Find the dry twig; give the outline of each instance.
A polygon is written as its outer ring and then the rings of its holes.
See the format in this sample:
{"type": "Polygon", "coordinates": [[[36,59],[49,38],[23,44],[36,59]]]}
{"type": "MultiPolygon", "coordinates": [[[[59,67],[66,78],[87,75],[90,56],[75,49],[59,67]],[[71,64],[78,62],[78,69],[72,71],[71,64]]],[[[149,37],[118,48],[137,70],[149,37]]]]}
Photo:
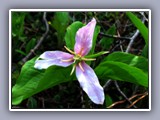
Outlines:
{"type": "MultiPolygon", "coordinates": [[[[114,81],[114,83],[117,89],[122,96],[131,104],[132,104],[132,103],[122,90],[120,88],[117,81],[114,81]]],[[[123,52],[124,51],[122,45],[120,45],[121,51],[123,52]]],[[[138,108],[134,105],[133,106],[134,108],[138,108]]],[[[118,31],[118,36],[120,36],[119,32],[118,31]]]]}
{"type": "Polygon", "coordinates": [[[105,34],[101,32],[100,31],[99,35],[105,37],[118,39],[123,40],[131,40],[131,38],[127,37],[120,37],[116,35],[105,34]]]}
{"type": "Polygon", "coordinates": [[[132,107],[134,105],[139,101],[144,98],[148,95],[147,91],[145,94],[136,100],[130,105],[126,108],[128,108],[132,107]]]}
{"type": "Polygon", "coordinates": [[[112,81],[110,78],[105,84],[103,87],[103,89],[107,88],[111,83],[112,81]]]}
{"type": "MultiPolygon", "coordinates": [[[[118,81],[114,81],[115,85],[117,89],[124,98],[131,104],[133,104],[129,99],[123,92],[120,88],[117,82],[118,81]]],[[[134,105],[133,106],[134,108],[138,108],[134,105]]]]}
{"type": "MultiPolygon", "coordinates": [[[[126,103],[126,99],[124,100],[118,101],[112,104],[108,107],[106,108],[112,108],[117,105],[120,104],[124,103],[125,101],[126,103]]],[[[133,96],[129,98],[130,101],[135,98],[139,96],[142,96],[146,94],[148,92],[145,92],[145,93],[133,95],[133,96]]]]}
{"type": "MultiPolygon", "coordinates": [[[[131,48],[131,46],[132,46],[134,41],[139,34],[141,32],[137,29],[133,36],[129,39],[131,39],[126,50],[126,53],[128,53],[131,48]]],[[[145,20],[144,15],[142,20],[143,24],[145,20]]]]}
{"type": "Polygon", "coordinates": [[[45,32],[39,40],[35,47],[31,50],[27,56],[22,59],[22,62],[25,63],[31,56],[35,51],[36,50],[37,50],[43,41],[46,37],[49,31],[49,27],[48,23],[46,19],[46,14],[48,13],[44,12],[43,17],[44,23],[45,21],[46,31],[45,32]]]}

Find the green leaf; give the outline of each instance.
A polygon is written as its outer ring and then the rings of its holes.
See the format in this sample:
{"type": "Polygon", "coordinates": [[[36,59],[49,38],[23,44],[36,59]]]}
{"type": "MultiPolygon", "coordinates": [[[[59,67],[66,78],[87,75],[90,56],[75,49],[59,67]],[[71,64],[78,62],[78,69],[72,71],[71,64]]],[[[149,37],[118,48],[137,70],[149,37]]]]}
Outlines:
{"type": "Polygon", "coordinates": [[[98,78],[105,80],[108,78],[109,79],[124,81],[129,82],[140,85],[147,87],[148,87],[148,74],[145,73],[141,70],[137,68],[126,64],[121,62],[109,61],[104,61],[106,62],[102,62],[99,66],[95,68],[96,76],[97,74],[98,78]]]}
{"type": "Polygon", "coordinates": [[[110,61],[121,62],[129,65],[132,66],[136,67],[142,70],[144,71],[142,72],[148,73],[148,59],[145,58],[141,56],[138,56],[131,54],[123,52],[115,52],[111,54],[110,54],[106,57],[105,57],[103,61],[110,61]]]}
{"type": "Polygon", "coordinates": [[[13,105],[17,105],[21,103],[23,100],[23,96],[18,96],[14,98],[13,97],[12,95],[12,103],[13,105]]]}
{"type": "Polygon", "coordinates": [[[54,16],[54,18],[51,22],[51,26],[57,31],[58,35],[59,36],[57,36],[59,41],[63,41],[63,40],[65,33],[67,27],[69,23],[69,13],[67,12],[56,12],[54,16]]]}
{"type": "Polygon", "coordinates": [[[20,50],[16,49],[15,51],[25,56],[28,55],[26,53],[20,50]]]}
{"type": "Polygon", "coordinates": [[[134,25],[135,25],[142,35],[144,39],[146,44],[148,44],[148,29],[142,22],[138,17],[131,12],[126,12],[127,15],[134,25]]]}
{"type": "Polygon", "coordinates": [[[74,48],[75,40],[76,32],[77,32],[79,28],[83,27],[84,24],[81,22],[78,21],[73,23],[69,26],[68,25],[67,31],[65,35],[65,39],[66,45],[68,48],[73,50],[74,48]]]}
{"type": "Polygon", "coordinates": [[[45,75],[44,76],[40,81],[37,88],[38,90],[39,91],[52,87],[61,83],[72,81],[73,79],[77,79],[75,77],[75,75],[70,76],[70,71],[71,73],[72,67],[70,66],[65,68],[63,67],[56,66],[52,66],[50,67],[45,71],[45,75]]]}
{"type": "Polygon", "coordinates": [[[113,102],[111,97],[107,94],[105,96],[105,101],[106,107],[110,106],[113,102]]]}
{"type": "Polygon", "coordinates": [[[22,68],[21,73],[15,84],[12,89],[12,104],[15,105],[20,104],[22,101],[23,100],[30,97],[35,94],[44,90],[50,88],[59,84],[65,82],[73,80],[74,77],[75,79],[75,76],[70,76],[71,68],[72,70],[71,66],[66,68],[56,66],[52,66],[47,69],[46,71],[42,70],[38,70],[33,67],[35,63],[36,58],[33,58],[33,59],[25,63],[23,67],[22,68]]]}
{"type": "Polygon", "coordinates": [[[28,97],[30,97],[32,93],[36,88],[38,85],[39,80],[44,76],[44,73],[41,71],[37,70],[33,68],[36,58],[33,58],[33,59],[25,63],[22,68],[20,75],[16,82],[16,83],[12,88],[12,104],[15,105],[19,104],[24,98],[24,96],[28,95],[28,97]]]}
{"type": "Polygon", "coordinates": [[[32,38],[27,44],[25,49],[27,54],[28,53],[29,53],[31,49],[33,49],[36,43],[36,39],[34,38],[32,38]]]}
{"type": "MultiPolygon", "coordinates": [[[[100,45],[101,44],[103,50],[109,50],[110,47],[113,42],[114,39],[112,38],[103,37],[100,41],[100,45]]],[[[112,25],[107,31],[105,34],[114,35],[116,34],[116,29],[115,25],[112,25]]]]}

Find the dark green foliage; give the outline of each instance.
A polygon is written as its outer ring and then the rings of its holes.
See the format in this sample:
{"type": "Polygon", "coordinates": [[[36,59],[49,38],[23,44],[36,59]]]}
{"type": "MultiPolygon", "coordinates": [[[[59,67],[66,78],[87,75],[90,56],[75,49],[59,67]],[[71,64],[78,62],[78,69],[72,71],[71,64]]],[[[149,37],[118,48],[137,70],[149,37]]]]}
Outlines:
{"type": "Polygon", "coordinates": [[[67,12],[56,12],[54,16],[54,17],[51,22],[51,26],[57,31],[58,44],[60,47],[61,43],[62,42],[64,41],[64,37],[65,35],[66,29],[69,23],[69,13],[67,12]]]}
{"type": "MultiPolygon", "coordinates": [[[[103,50],[109,50],[109,48],[110,48],[112,44],[114,39],[113,38],[109,38],[103,37],[100,41],[101,47],[102,45],[103,50]]],[[[111,26],[106,32],[106,34],[113,35],[117,34],[116,33],[116,29],[115,25],[111,26]]]]}
{"type": "Polygon", "coordinates": [[[19,12],[12,12],[12,17],[11,15],[12,19],[12,36],[15,37],[19,37],[17,38],[23,41],[24,39],[23,40],[24,34],[24,21],[26,14],[27,13],[21,12],[17,13],[19,12]]]}
{"type": "MultiPolygon", "coordinates": [[[[12,40],[12,107],[26,108],[30,109],[39,108],[65,108],[101,108],[105,109],[116,102],[121,100],[125,100],[123,96],[118,91],[113,82],[105,89],[105,101],[103,105],[97,105],[92,103],[86,94],[81,88],[74,73],[70,76],[71,71],[73,66],[65,67],[67,68],[52,66],[45,70],[38,70],[34,68],[35,61],[37,57],[44,52],[56,50],[65,51],[63,47],[65,44],[69,49],[74,50],[75,38],[77,30],[89,22],[93,17],[96,19],[97,23],[94,33],[92,49],[86,57],[87,58],[96,58],[96,61],[88,62],[95,71],[102,86],[109,80],[118,82],[119,86],[127,97],[131,97],[137,94],[146,92],[149,88],[149,79],[148,50],[149,46],[148,41],[148,22],[144,25],[141,21],[138,12],[62,12],[47,12],[47,19],[49,26],[49,31],[47,36],[36,51],[32,51],[42,37],[46,30],[43,18],[43,12],[12,12],[12,34],[11,32],[12,40]],[[101,32],[111,36],[115,35],[121,37],[126,37],[131,38],[137,28],[141,33],[135,40],[130,50],[130,53],[124,53],[128,45],[129,40],[116,39],[112,37],[107,37],[98,34],[101,32]],[[21,63],[23,58],[30,53],[31,51],[32,53],[31,57],[23,64],[21,63]]],[[[138,108],[148,108],[148,97],[146,97],[136,104],[138,108]]],[[[123,104],[115,105],[114,108],[127,108],[130,104],[124,102],[123,104]]]]}

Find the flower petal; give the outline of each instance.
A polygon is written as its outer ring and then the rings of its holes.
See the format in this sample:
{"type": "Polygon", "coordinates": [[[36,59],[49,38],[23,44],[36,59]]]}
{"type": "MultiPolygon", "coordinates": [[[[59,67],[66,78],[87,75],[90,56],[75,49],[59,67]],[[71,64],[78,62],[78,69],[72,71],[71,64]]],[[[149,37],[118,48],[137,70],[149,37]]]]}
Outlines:
{"type": "Polygon", "coordinates": [[[90,22],[85,26],[79,29],[76,34],[76,42],[74,47],[74,51],[78,54],[82,56],[87,55],[90,50],[92,46],[92,41],[95,27],[96,23],[96,21],[94,17],[91,22],[90,22]]]}
{"type": "Polygon", "coordinates": [[[104,92],[102,87],[99,83],[98,79],[95,73],[92,68],[85,63],[86,62],[83,62],[79,63],[76,67],[76,75],[78,80],[80,84],[83,89],[87,94],[92,101],[97,104],[103,104],[104,100],[104,92]]]}
{"type": "Polygon", "coordinates": [[[41,60],[36,60],[35,65],[34,67],[38,69],[46,69],[51,66],[54,65],[65,67],[69,66],[70,65],[74,62],[73,58],[73,54],[72,56],[71,54],[59,51],[46,51],[48,52],[44,52],[42,55],[41,54],[39,58],[43,59],[41,60]]]}
{"type": "Polygon", "coordinates": [[[73,58],[73,55],[70,54],[65,52],[59,51],[48,51],[44,52],[43,54],[41,54],[39,58],[44,59],[65,59],[63,60],[73,58]]]}

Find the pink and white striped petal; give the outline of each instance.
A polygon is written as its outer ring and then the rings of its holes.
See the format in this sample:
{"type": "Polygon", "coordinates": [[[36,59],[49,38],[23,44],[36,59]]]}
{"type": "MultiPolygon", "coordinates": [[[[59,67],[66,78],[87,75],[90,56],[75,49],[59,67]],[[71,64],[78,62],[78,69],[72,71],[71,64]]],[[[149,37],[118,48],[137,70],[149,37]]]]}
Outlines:
{"type": "Polygon", "coordinates": [[[54,65],[59,66],[66,67],[70,65],[74,62],[73,58],[74,56],[68,53],[63,52],[59,51],[48,51],[44,52],[41,56],[40,54],[40,58],[39,56],[40,60],[36,60],[34,67],[38,69],[46,69],[51,66],[54,65]]]}
{"type": "Polygon", "coordinates": [[[96,27],[96,21],[94,17],[91,22],[90,22],[85,26],[79,29],[76,34],[76,42],[74,48],[75,53],[80,55],[83,56],[87,55],[90,50],[92,46],[92,41],[94,33],[95,25],[96,27]]]}
{"type": "Polygon", "coordinates": [[[76,69],[76,75],[79,82],[82,88],[87,94],[92,101],[97,104],[103,104],[104,102],[104,92],[102,86],[101,86],[95,73],[91,67],[84,62],[80,62],[82,63],[77,64],[76,69]]]}

